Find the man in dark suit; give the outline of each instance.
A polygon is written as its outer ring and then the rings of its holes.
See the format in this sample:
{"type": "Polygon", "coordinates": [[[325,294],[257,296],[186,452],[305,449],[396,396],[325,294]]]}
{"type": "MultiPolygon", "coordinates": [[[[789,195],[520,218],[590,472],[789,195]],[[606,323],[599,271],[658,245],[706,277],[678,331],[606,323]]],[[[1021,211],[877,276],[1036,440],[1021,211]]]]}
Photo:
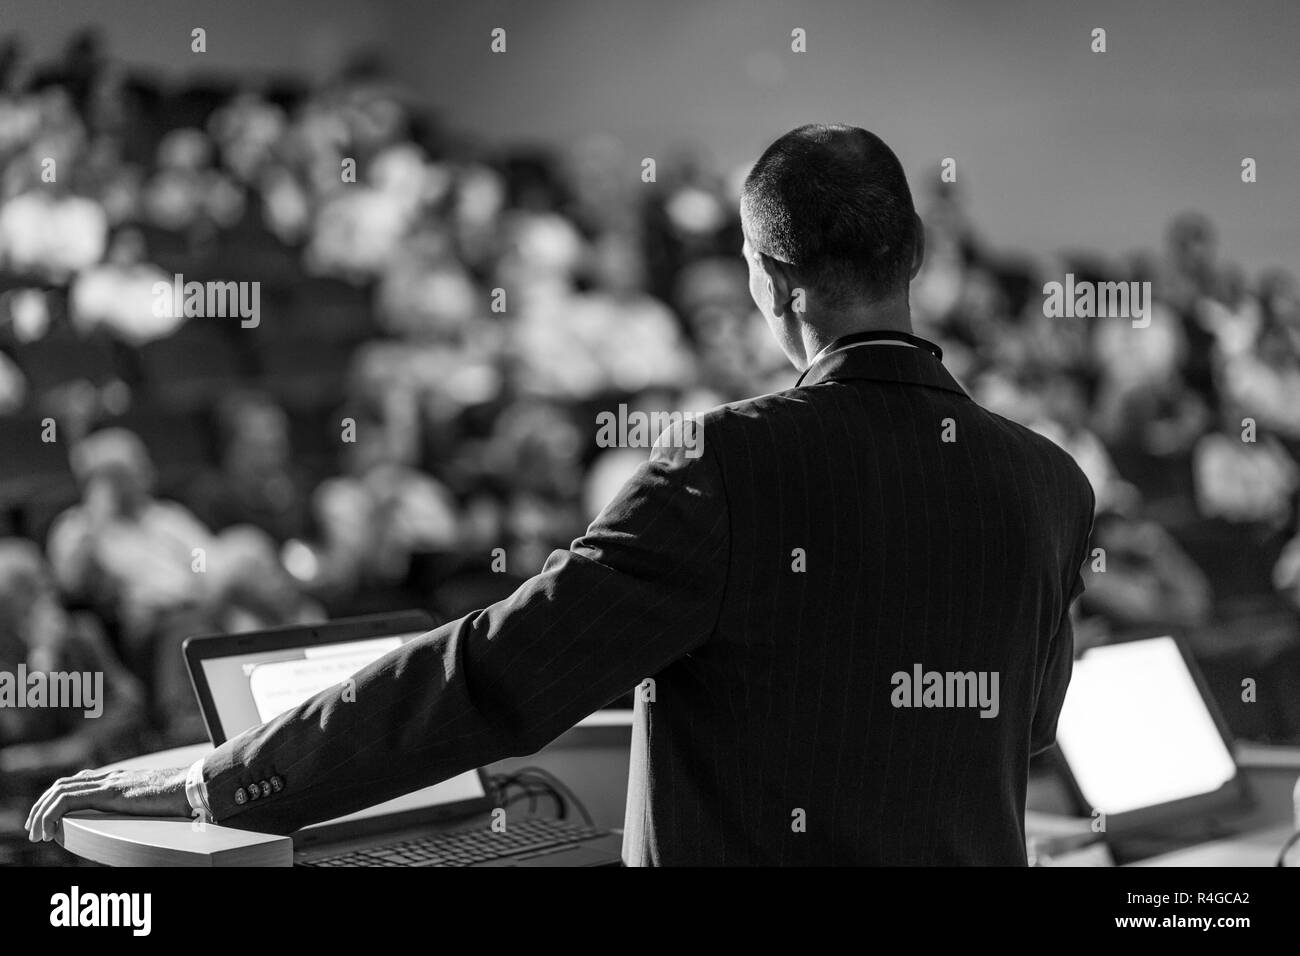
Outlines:
{"type": "Polygon", "coordinates": [[[185,815],[195,802],[222,825],[279,833],[365,807],[504,757],[534,752],[589,713],[638,685],[624,849],[628,864],[1025,864],[1023,816],[1029,758],[1050,745],[1073,662],[1068,606],[1078,594],[1093,510],[1093,492],[1071,457],[1047,440],[976,405],[943,367],[938,349],[910,333],[908,285],[923,260],[923,234],[900,163],[883,141],[860,128],[808,126],[781,137],[760,158],[745,183],[742,211],[753,298],[800,375],[795,388],[720,408],[661,437],[649,459],[570,550],[552,553],[541,573],[499,604],[436,629],[360,672],[353,703],[331,690],[218,748],[187,772],[87,774],[57,782],[31,813],[32,838],[50,838],[61,813],[83,807],[185,815]],[[258,800],[240,800],[243,789],[273,777],[282,787],[258,800]]]}

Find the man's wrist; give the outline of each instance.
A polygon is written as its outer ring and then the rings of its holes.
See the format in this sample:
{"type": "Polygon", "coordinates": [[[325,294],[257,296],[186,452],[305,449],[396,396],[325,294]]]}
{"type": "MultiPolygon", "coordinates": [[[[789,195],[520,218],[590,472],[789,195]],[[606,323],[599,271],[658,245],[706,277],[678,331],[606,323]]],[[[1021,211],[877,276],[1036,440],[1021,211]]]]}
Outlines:
{"type": "Polygon", "coordinates": [[[204,759],[200,758],[191,765],[185,779],[185,794],[190,806],[192,816],[197,815],[204,823],[212,823],[213,819],[208,800],[206,784],[203,778],[203,769],[204,759]]]}

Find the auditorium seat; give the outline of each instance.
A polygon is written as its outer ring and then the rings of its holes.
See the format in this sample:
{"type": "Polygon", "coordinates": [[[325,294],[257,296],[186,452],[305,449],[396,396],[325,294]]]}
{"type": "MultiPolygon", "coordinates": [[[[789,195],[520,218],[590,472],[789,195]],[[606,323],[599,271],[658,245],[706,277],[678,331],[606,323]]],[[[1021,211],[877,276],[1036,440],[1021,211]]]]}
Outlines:
{"type": "Polygon", "coordinates": [[[260,223],[260,214],[254,210],[248,210],[242,221],[231,229],[220,234],[212,258],[205,266],[210,278],[225,280],[257,280],[260,284],[261,308],[263,321],[276,321],[285,311],[274,308],[273,300],[283,293],[287,300],[287,293],[303,280],[298,250],[281,242],[260,223]]]}
{"type": "Polygon", "coordinates": [[[340,446],[340,433],[342,413],[336,415],[337,402],[325,395],[321,404],[313,406],[300,406],[289,409],[290,427],[290,440],[295,464],[316,478],[321,479],[336,471],[338,453],[340,446]]]}
{"type": "Polygon", "coordinates": [[[207,406],[224,392],[236,385],[241,377],[241,362],[230,337],[240,332],[237,319],[217,318],[196,318],[189,321],[170,337],[146,344],[140,351],[140,367],[147,396],[155,402],[175,408],[190,409],[207,406]],[[210,324],[219,322],[234,323],[235,330],[219,330],[210,324]]]}
{"type": "Polygon", "coordinates": [[[370,290],[335,279],[315,278],[298,283],[292,291],[287,327],[291,334],[339,344],[353,345],[381,334],[374,321],[370,290]]]}
{"type": "Polygon", "coordinates": [[[191,271],[195,260],[187,237],[181,232],[142,222],[135,227],[144,240],[148,261],[157,266],[166,273],[187,275],[187,270],[191,271]]]}
{"type": "Polygon", "coordinates": [[[264,341],[258,352],[264,388],[291,409],[316,408],[338,402],[343,395],[351,352],[340,344],[305,336],[284,336],[264,341]]]}
{"type": "Polygon", "coordinates": [[[78,336],[69,331],[58,331],[36,341],[22,344],[15,349],[15,358],[27,379],[34,401],[54,389],[73,381],[83,380],[99,386],[119,377],[112,342],[103,335],[78,336]]]}
{"type": "Polygon", "coordinates": [[[37,490],[48,485],[72,480],[65,441],[68,437],[55,430],[55,441],[49,442],[42,441],[42,418],[35,414],[0,418],[0,501],[7,505],[20,505],[37,490]]]}

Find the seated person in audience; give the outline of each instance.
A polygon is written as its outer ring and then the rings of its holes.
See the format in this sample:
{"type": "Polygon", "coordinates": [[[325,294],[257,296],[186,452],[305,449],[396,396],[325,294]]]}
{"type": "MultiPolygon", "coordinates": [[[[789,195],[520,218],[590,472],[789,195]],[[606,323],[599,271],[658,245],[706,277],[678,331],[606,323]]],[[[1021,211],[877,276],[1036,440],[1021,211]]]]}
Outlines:
{"type": "Polygon", "coordinates": [[[1256,524],[1265,529],[1280,530],[1293,513],[1292,499],[1300,485],[1300,469],[1280,441],[1261,426],[1253,428],[1244,423],[1248,417],[1241,409],[1225,402],[1219,429],[1202,437],[1193,450],[1193,469],[1197,507],[1203,518],[1219,518],[1236,524],[1256,524]]]}
{"type": "Polygon", "coordinates": [[[1221,371],[1225,391],[1240,407],[1249,408],[1262,427],[1277,433],[1294,444],[1300,441],[1300,348],[1300,287],[1289,273],[1273,269],[1261,278],[1260,296],[1262,304],[1259,323],[1248,346],[1226,356],[1221,371]]]}
{"type": "Polygon", "coordinates": [[[299,592],[297,584],[281,564],[275,542],[266,532],[246,524],[228,529],[215,538],[207,556],[206,576],[208,588],[206,613],[193,615],[189,621],[190,631],[165,634],[156,642],[153,672],[155,711],[167,742],[176,745],[197,741],[204,738],[204,729],[185,666],[182,648],[186,636],[219,632],[236,633],[294,624],[320,623],[327,619],[322,607],[299,592]]]}
{"type": "Polygon", "coordinates": [[[1191,385],[1185,373],[1190,348],[1187,337],[1175,314],[1159,300],[1151,305],[1150,325],[1141,329],[1124,322],[1099,322],[1092,343],[1092,361],[1099,374],[1092,420],[1095,431],[1112,447],[1131,447],[1158,456],[1185,454],[1209,423],[1205,400],[1191,385]]]}
{"type": "Polygon", "coordinates": [[[100,328],[108,329],[117,339],[135,347],[170,336],[186,321],[182,310],[155,310],[153,289],[156,282],[172,282],[171,277],[160,268],[144,261],[146,253],[144,241],[138,230],[127,227],[113,236],[105,260],[79,273],[69,288],[69,312],[74,325],[83,335],[100,328]]]}
{"type": "Polygon", "coordinates": [[[312,548],[311,575],[299,578],[316,593],[352,594],[363,585],[382,588],[399,585],[407,578],[412,554],[454,550],[461,540],[455,500],[438,480],[412,466],[409,445],[396,436],[381,417],[361,417],[356,420],[355,441],[344,444],[345,474],[322,481],[312,495],[313,514],[323,539],[312,548]]]}
{"type": "Polygon", "coordinates": [[[280,542],[303,536],[307,523],[307,502],[302,477],[293,466],[288,417],[283,409],[268,397],[254,392],[238,392],[223,400],[217,410],[217,422],[222,442],[221,467],[198,478],[187,497],[197,516],[215,532],[241,523],[260,527],[280,542]]]}
{"type": "Polygon", "coordinates": [[[302,593],[294,579],[282,565],[274,540],[260,528],[245,525],[229,528],[218,537],[209,566],[209,580],[214,619],[222,632],[233,633],[296,624],[320,623],[326,620],[323,607],[302,593]]]}
{"type": "Polygon", "coordinates": [[[530,574],[538,572],[552,550],[580,535],[585,525],[579,506],[582,476],[581,460],[585,437],[564,406],[541,401],[509,407],[498,419],[482,457],[490,480],[509,489],[503,513],[505,544],[512,569],[530,574]]]}
{"type": "Polygon", "coordinates": [[[97,621],[87,613],[69,613],[61,604],[49,569],[36,545],[22,538],[0,539],[0,670],[16,675],[22,663],[28,672],[102,675],[102,684],[85,683],[81,702],[89,706],[0,707],[0,791],[11,797],[14,793],[37,792],[49,777],[116,760],[140,752],[145,718],[144,691],[113,654],[97,621]],[[100,711],[97,717],[86,716],[87,711],[100,711]]]}
{"type": "Polygon", "coordinates": [[[699,380],[720,391],[725,401],[788,388],[788,361],[758,318],[748,292],[748,277],[744,262],[719,256],[696,261],[683,267],[675,280],[674,305],[690,329],[700,365],[699,380]]]}
{"type": "Polygon", "coordinates": [[[152,643],[161,632],[188,630],[186,619],[204,602],[206,550],[212,541],[209,530],[182,505],[152,497],[154,469],[143,443],[134,433],[113,427],[91,434],[72,447],[71,464],[81,490],[81,502],[62,513],[54,522],[48,541],[50,559],[58,585],[70,596],[95,603],[114,614],[121,627],[124,653],[137,665],[150,658],[152,643]]]}
{"type": "Polygon", "coordinates": [[[1202,624],[1209,618],[1214,596],[1206,576],[1162,526],[1148,520],[1124,517],[1111,512],[1098,515],[1094,524],[1091,557],[1083,569],[1086,590],[1079,603],[1082,614],[1103,617],[1115,630],[1150,626],[1188,627],[1202,624]]]}
{"type": "Polygon", "coordinates": [[[1105,445],[1088,426],[1088,406],[1086,390],[1082,382],[1064,371],[1054,371],[1038,368],[1027,371],[1023,377],[1027,396],[1019,421],[1051,440],[1069,453],[1084,472],[1093,488],[1099,512],[1107,509],[1126,510],[1137,503],[1138,491],[1122,479],[1105,445]]]}

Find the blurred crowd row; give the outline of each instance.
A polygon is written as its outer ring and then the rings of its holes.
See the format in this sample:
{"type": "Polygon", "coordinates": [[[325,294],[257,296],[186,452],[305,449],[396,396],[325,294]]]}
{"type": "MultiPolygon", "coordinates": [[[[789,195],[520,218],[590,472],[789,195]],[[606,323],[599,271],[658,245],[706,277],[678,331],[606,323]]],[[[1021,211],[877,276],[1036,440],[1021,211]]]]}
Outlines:
{"type": "MultiPolygon", "coordinates": [[[[0,791],[23,792],[25,779],[202,736],[178,649],[183,637],[416,605],[448,619],[503,596],[579,533],[647,452],[597,447],[595,414],[617,408],[692,411],[792,385],[794,376],[749,300],[735,200],[743,170],[723,171],[689,147],[657,158],[655,182],[643,182],[641,156],[627,144],[597,134],[562,150],[490,147],[443,130],[407,91],[361,60],[324,86],[192,78],[180,86],[120,67],[84,34],[52,63],[33,63],[16,40],[0,44],[0,534],[0,670],[28,660],[68,670],[103,661],[111,705],[99,721],[0,711],[0,791]],[[260,282],[258,321],[159,314],[152,288],[179,275],[186,281],[260,282]]],[[[1290,271],[1248,272],[1220,255],[1211,223],[1192,213],[1173,219],[1164,250],[1113,255],[1013,256],[986,243],[967,219],[961,191],[938,183],[937,168],[912,177],[927,230],[928,260],[912,289],[917,332],[942,344],[948,366],[980,402],[1049,436],[1077,457],[1098,493],[1095,541],[1105,559],[1089,572],[1077,630],[1081,644],[1173,628],[1190,636],[1219,691],[1232,698],[1243,667],[1299,679],[1296,605],[1300,605],[1300,291],[1290,271]],[[1148,328],[1120,319],[1045,318],[1043,282],[1075,279],[1151,281],[1156,301],[1148,328]]],[[[1300,702],[1276,702],[1228,719],[1257,739],[1300,736],[1300,702]]]]}

